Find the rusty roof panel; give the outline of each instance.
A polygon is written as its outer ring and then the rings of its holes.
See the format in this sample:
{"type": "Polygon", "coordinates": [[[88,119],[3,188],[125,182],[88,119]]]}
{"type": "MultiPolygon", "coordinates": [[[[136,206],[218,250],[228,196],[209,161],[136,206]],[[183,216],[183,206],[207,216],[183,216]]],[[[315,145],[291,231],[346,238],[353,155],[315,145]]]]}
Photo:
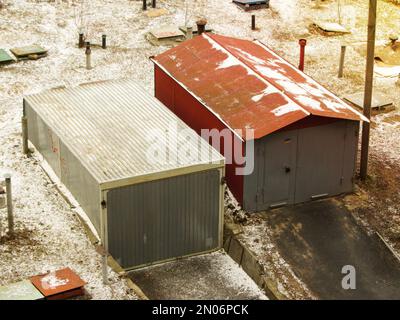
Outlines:
{"type": "Polygon", "coordinates": [[[255,138],[259,138],[282,128],[312,114],[322,116],[358,120],[365,120],[362,115],[312,79],[285,61],[264,45],[257,41],[242,40],[213,34],[204,34],[154,57],[153,61],[185,88],[233,130],[250,128],[254,129],[255,138]]]}
{"type": "Polygon", "coordinates": [[[47,298],[56,295],[62,294],[69,291],[78,289],[83,287],[86,283],[75,273],[69,268],[59,270],[41,275],[31,277],[30,279],[33,285],[47,298]]]}

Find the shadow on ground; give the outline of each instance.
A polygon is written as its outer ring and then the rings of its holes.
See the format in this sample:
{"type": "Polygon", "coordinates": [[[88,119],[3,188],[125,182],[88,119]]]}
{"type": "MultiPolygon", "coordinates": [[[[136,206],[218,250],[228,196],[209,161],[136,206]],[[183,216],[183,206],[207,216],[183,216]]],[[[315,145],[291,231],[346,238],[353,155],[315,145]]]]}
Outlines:
{"type": "Polygon", "coordinates": [[[333,200],[324,200],[301,205],[274,210],[263,215],[273,231],[273,238],[281,254],[291,266],[296,275],[310,288],[318,298],[325,299],[400,299],[400,263],[375,235],[370,236],[355,221],[348,210],[333,200]],[[341,272],[344,265],[353,265],[356,270],[356,290],[343,290],[342,285],[342,280],[345,275],[341,272]]]}

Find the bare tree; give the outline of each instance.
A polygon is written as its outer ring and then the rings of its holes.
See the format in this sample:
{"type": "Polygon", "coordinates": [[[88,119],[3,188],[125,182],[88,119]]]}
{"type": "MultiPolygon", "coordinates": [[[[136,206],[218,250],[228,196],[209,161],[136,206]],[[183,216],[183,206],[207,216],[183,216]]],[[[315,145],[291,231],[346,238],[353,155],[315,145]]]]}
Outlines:
{"type": "Polygon", "coordinates": [[[79,33],[84,33],[86,36],[89,32],[89,21],[90,1],[88,0],[72,0],[72,4],[74,7],[74,12],[75,24],[77,28],[79,33]]]}

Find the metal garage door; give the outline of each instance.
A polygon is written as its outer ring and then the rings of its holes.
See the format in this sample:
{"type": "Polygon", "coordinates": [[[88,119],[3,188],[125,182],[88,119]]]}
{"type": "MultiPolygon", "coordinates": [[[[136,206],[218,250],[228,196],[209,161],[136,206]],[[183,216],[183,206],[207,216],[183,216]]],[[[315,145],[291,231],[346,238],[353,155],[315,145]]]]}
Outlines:
{"type": "Polygon", "coordinates": [[[295,199],[295,203],[303,202],[341,193],[341,185],[344,177],[342,176],[344,160],[344,150],[346,135],[346,121],[338,121],[327,125],[304,128],[298,131],[298,147],[296,176],[295,199]]]}
{"type": "Polygon", "coordinates": [[[258,172],[258,182],[257,209],[261,210],[269,208],[293,203],[294,199],[295,176],[296,166],[297,136],[297,131],[289,131],[269,136],[266,143],[259,145],[259,154],[256,160],[256,165],[258,172]]]}
{"type": "Polygon", "coordinates": [[[358,137],[358,123],[354,121],[338,121],[330,124],[274,133],[256,143],[255,175],[248,179],[246,192],[250,192],[252,188],[257,188],[256,199],[256,210],[263,210],[288,204],[298,203],[351,191],[353,184],[352,180],[354,172],[358,137]]]}
{"type": "Polygon", "coordinates": [[[122,267],[128,268],[210,250],[219,247],[220,175],[220,170],[211,170],[138,184],[126,187],[110,190],[107,195],[109,251],[122,267]]]}

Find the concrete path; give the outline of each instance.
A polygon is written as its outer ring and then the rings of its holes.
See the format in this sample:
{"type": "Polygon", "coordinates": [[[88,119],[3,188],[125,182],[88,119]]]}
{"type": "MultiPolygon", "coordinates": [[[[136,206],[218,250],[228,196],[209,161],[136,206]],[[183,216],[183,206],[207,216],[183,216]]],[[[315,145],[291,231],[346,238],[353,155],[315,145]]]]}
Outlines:
{"type": "Polygon", "coordinates": [[[258,287],[238,265],[227,255],[220,251],[214,253],[182,259],[130,272],[129,276],[151,300],[168,299],[183,299],[187,300],[194,299],[237,299],[241,300],[260,299],[267,299],[264,294],[258,287]]]}
{"type": "Polygon", "coordinates": [[[273,237],[282,255],[291,266],[296,275],[321,299],[400,299],[400,263],[376,236],[369,236],[355,221],[346,209],[333,200],[324,200],[301,205],[274,210],[263,215],[273,230],[273,237]],[[345,275],[341,273],[344,265],[351,265],[355,267],[356,273],[356,290],[343,290],[342,285],[342,280],[345,275]]]}

